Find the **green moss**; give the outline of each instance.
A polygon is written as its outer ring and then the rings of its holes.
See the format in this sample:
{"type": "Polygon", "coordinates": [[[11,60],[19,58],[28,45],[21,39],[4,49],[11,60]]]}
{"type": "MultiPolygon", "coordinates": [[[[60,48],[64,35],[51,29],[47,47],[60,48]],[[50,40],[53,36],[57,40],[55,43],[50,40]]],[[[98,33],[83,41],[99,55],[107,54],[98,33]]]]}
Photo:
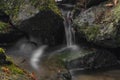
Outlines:
{"type": "Polygon", "coordinates": [[[119,5],[116,6],[113,10],[113,14],[115,18],[116,20],[116,18],[119,19],[120,19],[120,3],[119,1],[119,5]]]}
{"type": "Polygon", "coordinates": [[[23,3],[24,5],[24,0],[1,0],[0,3],[0,10],[6,11],[4,12],[7,13],[9,15],[14,16],[18,14],[19,10],[19,9],[22,5],[23,3]]]}
{"type": "Polygon", "coordinates": [[[0,33],[3,33],[8,31],[8,26],[10,25],[6,24],[8,23],[0,22],[0,33]]]}
{"type": "Polygon", "coordinates": [[[24,74],[23,70],[17,67],[13,64],[8,66],[7,66],[12,73],[15,74],[24,74]]]}
{"type": "Polygon", "coordinates": [[[100,31],[99,26],[91,26],[87,27],[84,31],[84,32],[86,36],[89,41],[95,40],[95,39],[99,33],[100,31]]]}
{"type": "Polygon", "coordinates": [[[60,15],[61,15],[60,11],[57,6],[55,2],[55,0],[30,0],[32,4],[33,5],[42,11],[43,10],[51,10],[60,15]]]}
{"type": "Polygon", "coordinates": [[[5,50],[2,48],[0,48],[0,53],[5,53],[5,50]]]}

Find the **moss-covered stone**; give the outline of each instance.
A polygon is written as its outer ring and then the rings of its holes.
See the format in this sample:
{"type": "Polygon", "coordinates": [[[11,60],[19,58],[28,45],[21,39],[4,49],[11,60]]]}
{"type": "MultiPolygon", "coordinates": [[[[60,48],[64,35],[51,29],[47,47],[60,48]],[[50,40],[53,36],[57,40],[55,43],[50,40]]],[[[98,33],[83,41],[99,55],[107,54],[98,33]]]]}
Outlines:
{"type": "Polygon", "coordinates": [[[46,10],[50,10],[50,9],[56,13],[60,15],[61,15],[60,11],[56,5],[55,0],[30,0],[31,4],[38,8],[39,9],[41,10],[39,11],[46,10]]]}
{"type": "Polygon", "coordinates": [[[109,1],[105,2],[100,4],[100,5],[92,7],[80,13],[78,17],[77,15],[75,20],[74,18],[74,27],[75,25],[78,31],[78,33],[83,33],[80,35],[84,35],[82,37],[86,38],[89,41],[91,41],[96,44],[101,46],[108,47],[118,47],[120,46],[119,41],[120,34],[119,36],[120,31],[119,26],[120,28],[120,2],[115,6],[111,7],[105,6],[105,5],[110,2],[109,1]]]}
{"type": "MultiPolygon", "coordinates": [[[[6,13],[6,14],[10,16],[10,19],[14,25],[18,27],[18,28],[22,30],[19,30],[14,32],[14,30],[8,34],[4,36],[5,35],[0,35],[0,41],[1,43],[5,42],[7,43],[13,41],[11,40],[16,41],[15,36],[13,39],[14,34],[19,34],[19,32],[23,34],[22,36],[24,36],[24,32],[29,35],[30,35],[38,41],[46,44],[55,44],[57,43],[62,44],[64,36],[58,36],[60,35],[64,35],[63,20],[62,16],[61,15],[60,11],[57,6],[54,0],[19,0],[4,0],[6,1],[2,0],[1,3],[0,10],[1,10],[6,13]],[[13,38],[5,39],[11,36],[13,38]],[[16,5],[13,5],[14,4],[16,5]],[[36,35],[37,34],[39,35],[36,35]]],[[[21,36],[22,35],[18,36],[21,37],[21,36]]]]}
{"type": "Polygon", "coordinates": [[[0,10],[4,11],[5,13],[9,15],[13,22],[18,24],[18,23],[22,21],[20,20],[24,20],[29,18],[33,16],[40,11],[45,10],[51,10],[57,14],[60,15],[62,14],[60,12],[56,5],[55,1],[53,0],[8,0],[10,1],[6,0],[2,0],[1,2],[0,0],[0,10]]]}

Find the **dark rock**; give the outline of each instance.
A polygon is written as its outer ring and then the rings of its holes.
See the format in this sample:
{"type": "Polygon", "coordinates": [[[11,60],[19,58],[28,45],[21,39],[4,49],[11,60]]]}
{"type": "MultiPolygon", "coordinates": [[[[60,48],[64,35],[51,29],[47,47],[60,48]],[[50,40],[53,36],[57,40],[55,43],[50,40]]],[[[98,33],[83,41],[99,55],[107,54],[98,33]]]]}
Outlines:
{"type": "Polygon", "coordinates": [[[65,4],[75,4],[77,0],[60,0],[62,1],[57,0],[59,1],[55,0],[58,2],[56,3],[65,4]]]}
{"type": "Polygon", "coordinates": [[[7,58],[5,54],[6,53],[0,52],[0,65],[8,65],[12,64],[12,62],[7,60],[7,58]]]}
{"type": "Polygon", "coordinates": [[[80,7],[85,8],[90,8],[90,7],[98,5],[103,2],[108,1],[106,0],[76,0],[77,7],[82,8],[80,7]]]}
{"type": "Polygon", "coordinates": [[[20,25],[19,25],[21,29],[29,34],[32,38],[36,39],[38,43],[53,45],[55,45],[62,44],[64,39],[64,31],[63,18],[62,20],[61,16],[58,15],[51,10],[43,10],[45,11],[41,11],[33,17],[23,21],[20,25]]]}
{"type": "Polygon", "coordinates": [[[62,80],[60,79],[65,80],[72,80],[72,76],[71,73],[68,72],[64,73],[66,72],[62,72],[57,74],[57,79],[60,80],[58,79],[62,80]]]}
{"type": "Polygon", "coordinates": [[[96,69],[100,69],[109,67],[118,65],[119,64],[117,60],[116,56],[109,52],[104,50],[99,50],[95,51],[95,52],[82,57],[72,60],[68,62],[67,63],[68,68],[72,70],[73,68],[73,70],[77,70],[78,68],[78,70],[83,69],[83,70],[88,69],[92,69],[92,70],[96,69]]]}

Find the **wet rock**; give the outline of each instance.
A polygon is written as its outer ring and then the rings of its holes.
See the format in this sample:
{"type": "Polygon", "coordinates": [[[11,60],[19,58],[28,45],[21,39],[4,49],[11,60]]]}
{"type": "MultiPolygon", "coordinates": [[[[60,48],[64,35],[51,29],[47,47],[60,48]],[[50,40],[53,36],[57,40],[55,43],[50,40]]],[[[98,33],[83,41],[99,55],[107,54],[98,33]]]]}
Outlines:
{"type": "Polygon", "coordinates": [[[72,80],[72,76],[71,73],[67,72],[69,73],[62,72],[60,73],[58,73],[56,79],[61,80],[61,79],[64,80],[72,80]]]}
{"type": "Polygon", "coordinates": [[[85,38],[88,42],[92,42],[98,45],[111,48],[119,47],[120,46],[119,41],[120,41],[119,38],[120,34],[119,36],[120,30],[119,31],[120,21],[120,17],[119,19],[120,14],[119,7],[120,9],[119,2],[117,6],[111,7],[106,6],[104,5],[111,2],[106,2],[99,5],[100,6],[95,6],[84,11],[79,14],[79,16],[76,16],[76,17],[73,22],[74,22],[74,26],[76,27],[76,32],[79,33],[80,37],[85,38]]]}
{"type": "Polygon", "coordinates": [[[110,67],[119,65],[118,61],[117,60],[116,56],[109,52],[105,50],[97,50],[92,53],[86,55],[78,58],[76,59],[70,60],[72,61],[67,62],[67,67],[72,70],[74,71],[75,69],[75,71],[80,70],[84,70],[88,69],[92,70],[99,69],[109,68],[110,67]]]}

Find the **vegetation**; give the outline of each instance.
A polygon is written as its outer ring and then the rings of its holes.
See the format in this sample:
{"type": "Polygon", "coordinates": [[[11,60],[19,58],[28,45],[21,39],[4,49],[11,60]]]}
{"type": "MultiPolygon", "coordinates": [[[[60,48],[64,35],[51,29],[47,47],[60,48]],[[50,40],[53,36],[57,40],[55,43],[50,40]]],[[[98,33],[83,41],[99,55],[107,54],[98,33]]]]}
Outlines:
{"type": "Polygon", "coordinates": [[[20,5],[25,3],[23,1],[25,0],[0,0],[0,10],[5,11],[6,14],[13,16],[17,15],[20,7],[23,5],[20,5]]]}
{"type": "Polygon", "coordinates": [[[56,5],[55,0],[30,0],[31,4],[40,9],[41,10],[49,10],[49,9],[60,15],[61,14],[60,11],[56,5]]]}
{"type": "Polygon", "coordinates": [[[7,26],[10,26],[6,23],[0,21],[0,33],[2,33],[7,32],[9,27],[7,26]]]}
{"type": "Polygon", "coordinates": [[[100,31],[98,26],[91,26],[93,27],[89,27],[85,29],[85,34],[89,41],[90,40],[91,42],[91,40],[95,40],[95,39],[99,33],[100,31]]]}
{"type": "Polygon", "coordinates": [[[17,67],[13,64],[11,65],[9,65],[7,66],[11,72],[11,73],[16,74],[24,74],[23,70],[17,67]]]}
{"type": "Polygon", "coordinates": [[[2,48],[0,48],[0,53],[5,53],[5,50],[2,48]]]}
{"type": "MultiPolygon", "coordinates": [[[[117,5],[115,8],[114,10],[113,8],[113,13],[116,24],[119,20],[120,18],[120,5],[117,5]]],[[[120,2],[118,3],[120,4],[120,2]]]]}
{"type": "MultiPolygon", "coordinates": [[[[26,4],[26,1],[24,0],[0,0],[0,10],[3,11],[7,14],[11,16],[12,17],[17,17],[18,14],[20,10],[20,8],[26,4]]],[[[30,0],[30,3],[37,8],[41,10],[51,9],[52,10],[56,13],[60,14],[60,12],[56,5],[54,0],[30,0]]]]}

